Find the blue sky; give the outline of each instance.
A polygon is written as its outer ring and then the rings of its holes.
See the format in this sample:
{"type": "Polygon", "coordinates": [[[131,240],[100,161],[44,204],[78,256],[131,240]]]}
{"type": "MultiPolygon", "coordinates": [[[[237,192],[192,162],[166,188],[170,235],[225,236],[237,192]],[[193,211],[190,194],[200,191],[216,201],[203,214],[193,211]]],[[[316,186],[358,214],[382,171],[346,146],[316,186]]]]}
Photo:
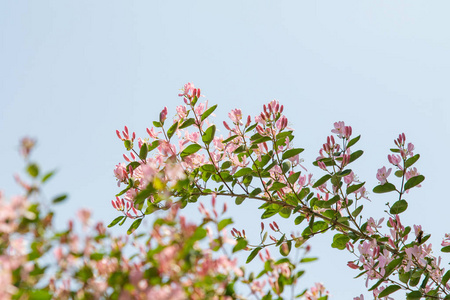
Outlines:
{"type": "MultiPolygon", "coordinates": [[[[449,3],[443,1],[227,1],[1,1],[0,6],[0,131],[2,138],[0,153],[4,159],[0,176],[1,187],[10,196],[18,190],[11,175],[23,166],[16,152],[19,138],[27,134],[38,139],[39,145],[34,157],[45,169],[58,168],[58,174],[45,190],[48,196],[68,191],[71,200],[60,207],[60,221],[72,217],[77,208],[88,207],[95,211],[94,217],[108,221],[118,215],[109,204],[117,190],[112,170],[121,159],[123,148],[114,131],[126,125],[142,136],[165,105],[174,113],[175,106],[181,103],[177,95],[184,82],[194,82],[210,102],[219,104],[216,123],[221,123],[229,110],[239,107],[246,114],[257,114],[264,103],[276,98],[285,105],[290,126],[297,130],[294,145],[305,148],[304,157],[307,169],[321,176],[311,165],[334,122],[342,120],[353,127],[353,133],[363,135],[359,145],[366,153],[354,167],[359,177],[373,187],[376,183],[376,170],[387,163],[386,154],[397,134],[403,131],[422,156],[418,164],[419,171],[427,177],[422,187],[408,194],[410,209],[402,216],[406,224],[422,224],[426,232],[432,233],[436,245],[447,230],[448,197],[444,190],[448,185],[446,166],[449,143],[450,79],[450,36],[449,3]]],[[[345,266],[350,254],[329,249],[330,236],[325,236],[312,243],[314,253],[321,259],[307,268],[306,279],[300,284],[309,285],[316,281],[324,282],[336,299],[349,299],[364,292],[363,280],[351,281],[356,274],[345,266]]],[[[365,215],[382,216],[389,197],[371,194],[372,202],[367,203],[365,215]]],[[[253,210],[251,204],[232,211],[234,219],[249,232],[257,223],[245,219],[253,210]]],[[[286,223],[286,231],[295,230],[291,221],[286,223]]]]}

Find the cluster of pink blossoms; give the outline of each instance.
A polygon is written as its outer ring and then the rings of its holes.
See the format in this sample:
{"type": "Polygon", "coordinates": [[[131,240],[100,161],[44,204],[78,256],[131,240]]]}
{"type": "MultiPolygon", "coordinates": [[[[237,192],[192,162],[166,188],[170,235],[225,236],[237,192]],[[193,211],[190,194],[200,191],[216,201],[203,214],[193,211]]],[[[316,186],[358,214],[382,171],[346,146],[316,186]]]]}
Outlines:
{"type": "MultiPolygon", "coordinates": [[[[361,136],[353,137],[353,129],[342,121],[334,123],[333,135],[327,137],[314,164],[326,173],[318,180],[312,180],[312,175],[296,171],[295,167],[303,167],[299,155],[303,150],[292,146],[293,135],[281,104],[275,100],[263,106],[263,111],[254,118],[250,116],[245,117],[240,109],[233,109],[228,115],[231,122],[222,122],[227,132],[224,136],[215,135],[216,127],[209,119],[216,107],[197,102],[201,96],[200,90],[188,83],[180,94],[185,104],[177,107],[175,116],[171,119],[165,107],[160,114],[159,122],[153,122],[155,128],[146,129],[150,139],[137,139],[138,151],[134,150],[135,135],[129,133],[127,127],[119,136],[129,152],[124,157],[128,164],[118,164],[114,173],[119,182],[128,185],[113,202],[113,206],[128,217],[140,219],[158,209],[146,209],[146,205],[168,208],[177,198],[182,205],[197,201],[200,196],[213,195],[229,196],[235,198],[238,205],[247,198],[264,202],[262,218],[268,218],[276,214],[286,218],[296,214],[296,226],[306,219],[310,223],[299,236],[291,235],[291,240],[283,234],[281,238],[269,237],[273,244],[265,242],[267,231],[260,244],[250,246],[244,230],[233,229],[231,233],[236,241],[235,248],[252,250],[251,259],[262,249],[270,245],[280,246],[280,253],[289,253],[293,243],[298,245],[317,234],[332,230],[339,231],[333,238],[332,248],[348,249],[357,256],[356,260],[348,263],[350,267],[363,270],[367,277],[366,286],[370,280],[378,280],[378,284],[371,289],[376,297],[383,298],[401,288],[409,289],[411,297],[447,293],[446,280],[442,286],[438,283],[443,279],[444,269],[439,267],[440,258],[434,258],[430,253],[431,246],[420,239],[423,233],[420,227],[415,228],[417,241],[408,243],[408,235],[412,228],[401,225],[399,214],[405,211],[408,205],[402,196],[414,187],[419,187],[424,178],[413,165],[420,157],[414,154],[414,145],[406,142],[405,134],[400,134],[395,141],[397,148],[391,150],[394,154],[388,155],[388,160],[396,169],[381,167],[376,174],[379,184],[372,190],[376,193],[399,192],[399,200],[389,206],[389,234],[380,233],[384,219],[377,221],[370,217],[363,225],[361,213],[363,206],[360,201],[367,198],[365,182],[360,181],[349,165],[363,154],[362,150],[353,150],[361,136]],[[408,271],[419,279],[423,272],[432,282],[424,282],[417,291],[399,283],[389,286],[379,286],[393,282],[388,276],[395,273],[401,276],[408,271]],[[401,186],[397,187],[387,180],[392,173],[401,179],[401,186]],[[210,179],[220,187],[208,185],[210,179]],[[152,157],[147,159],[147,153],[154,150],[152,157]],[[167,201],[168,206],[160,206],[163,200],[167,201]]],[[[284,288],[268,281],[276,294],[284,288]]],[[[263,282],[255,281],[253,291],[263,286],[263,282]]],[[[281,232],[274,222],[270,224],[272,231],[281,232]]],[[[443,241],[444,248],[450,245],[449,238],[443,241]]],[[[288,275],[285,269],[275,274],[288,275]]]]}
{"type": "Polygon", "coordinates": [[[28,273],[32,271],[33,267],[31,263],[27,262],[27,242],[25,238],[19,234],[14,234],[18,231],[20,223],[17,221],[23,218],[32,218],[34,217],[32,213],[27,210],[30,204],[25,197],[21,196],[13,197],[9,203],[0,190],[0,249],[3,251],[0,251],[0,298],[7,299],[17,291],[17,289],[13,284],[12,272],[22,266],[24,266],[21,275],[24,279],[28,277],[28,273]]]}
{"type": "MultiPolygon", "coordinates": [[[[188,106],[178,106],[176,115],[171,126],[177,124],[175,133],[178,138],[178,143],[171,141],[173,133],[162,131],[155,132],[155,128],[146,128],[150,138],[144,139],[138,138],[139,153],[132,148],[136,137],[135,133],[130,133],[127,127],[121,133],[117,131],[117,136],[123,141],[130,152],[123,157],[128,164],[120,163],[114,168],[114,174],[118,181],[118,186],[122,183],[130,186],[121,198],[117,197],[112,203],[114,208],[124,213],[127,217],[136,218],[144,216],[135,205],[133,201],[138,193],[144,189],[157,178],[162,182],[162,186],[169,186],[184,178],[195,169],[207,164],[213,164],[217,169],[220,162],[231,162],[231,168],[230,174],[234,175],[238,168],[246,168],[253,159],[261,161],[262,156],[267,155],[271,150],[266,142],[258,143],[254,152],[256,157],[251,158],[244,154],[235,154],[236,150],[241,146],[246,144],[250,147],[251,142],[245,134],[244,130],[250,126],[252,117],[248,116],[245,126],[242,122],[242,112],[238,109],[232,110],[228,115],[234,125],[230,126],[224,121],[224,125],[228,132],[226,144],[222,136],[214,136],[211,146],[207,149],[207,153],[200,151],[183,156],[183,152],[188,146],[200,145],[200,138],[211,125],[209,119],[202,116],[208,109],[207,103],[196,103],[201,92],[189,83],[184,88],[180,96],[184,97],[184,101],[188,106]],[[196,126],[197,131],[191,132],[183,128],[188,119],[189,113],[194,113],[193,122],[196,126]],[[148,149],[155,149],[154,156],[146,158],[140,157],[143,145],[148,149]],[[163,133],[163,137],[158,136],[163,133]],[[180,155],[183,159],[179,160],[180,155]]],[[[263,112],[255,118],[256,125],[255,130],[263,136],[273,139],[287,127],[287,119],[282,113],[284,107],[274,100],[263,106],[263,112]]],[[[305,186],[311,182],[311,175],[301,175],[293,187],[285,187],[278,192],[280,197],[294,189],[298,192],[305,186]]],[[[282,171],[279,166],[275,164],[269,171],[271,179],[268,188],[275,182],[286,183],[287,178],[282,175],[282,171]]],[[[284,143],[279,145],[275,150],[277,154],[290,149],[290,141],[287,136],[284,143]]],[[[159,127],[167,120],[167,108],[164,108],[160,115],[160,122],[155,124],[159,127]]],[[[298,154],[289,158],[293,167],[301,164],[298,154]]]]}

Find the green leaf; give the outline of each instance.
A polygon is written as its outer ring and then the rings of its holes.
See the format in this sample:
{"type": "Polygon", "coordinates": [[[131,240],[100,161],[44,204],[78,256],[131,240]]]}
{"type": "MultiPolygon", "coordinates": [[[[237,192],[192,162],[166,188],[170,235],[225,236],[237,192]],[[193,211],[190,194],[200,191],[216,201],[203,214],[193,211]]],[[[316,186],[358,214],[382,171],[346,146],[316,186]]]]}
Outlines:
{"type": "Polygon", "coordinates": [[[41,180],[42,183],[44,183],[49,179],[55,174],[55,171],[50,171],[52,172],[49,172],[43,176],[43,178],[41,180]]]}
{"type": "Polygon", "coordinates": [[[313,188],[316,188],[320,186],[330,179],[331,177],[331,175],[327,174],[325,175],[314,183],[313,188]]]}
{"type": "Polygon", "coordinates": [[[261,161],[257,160],[254,163],[257,167],[262,168],[270,161],[270,155],[266,154],[266,155],[261,156],[261,161]]]}
{"type": "Polygon", "coordinates": [[[389,192],[397,190],[396,189],[394,185],[390,183],[384,183],[386,184],[376,186],[373,190],[374,193],[384,193],[389,192]]]}
{"type": "Polygon", "coordinates": [[[413,273],[413,275],[409,282],[409,285],[411,286],[415,286],[420,282],[421,274],[423,273],[419,273],[418,274],[418,275],[415,275],[418,273],[415,273],[413,273]],[[416,276],[417,276],[418,277],[414,277],[416,276]]]}
{"type": "Polygon", "coordinates": [[[309,258],[304,258],[300,260],[300,263],[305,263],[312,262],[317,260],[319,259],[315,257],[311,257],[309,258]]]}
{"type": "Polygon", "coordinates": [[[402,170],[397,170],[396,172],[395,170],[395,174],[394,172],[395,176],[396,176],[400,178],[402,177],[404,173],[403,172],[402,170]]]}
{"type": "Polygon", "coordinates": [[[145,199],[146,199],[156,192],[156,191],[152,184],[148,184],[146,188],[145,189],[140,191],[135,197],[134,200],[135,204],[140,204],[144,203],[145,199]]]}
{"type": "Polygon", "coordinates": [[[245,168],[243,168],[237,171],[233,176],[236,178],[241,177],[248,174],[252,173],[254,171],[251,168],[247,167],[245,168]]]}
{"type": "Polygon", "coordinates": [[[407,209],[408,205],[407,201],[406,201],[402,199],[394,203],[390,210],[390,213],[393,214],[399,214],[403,212],[407,209]]]}
{"type": "Polygon", "coordinates": [[[223,169],[227,169],[231,167],[232,163],[230,161],[226,161],[222,163],[221,168],[223,169]]]}
{"type": "Polygon", "coordinates": [[[406,182],[404,187],[405,191],[410,189],[415,186],[419,185],[423,180],[424,182],[425,177],[423,175],[419,175],[411,178],[406,182]]]}
{"type": "Polygon", "coordinates": [[[97,261],[101,260],[104,256],[104,254],[102,253],[97,252],[90,254],[90,256],[89,256],[91,260],[97,261]]]}
{"type": "Polygon", "coordinates": [[[284,218],[289,218],[292,212],[292,210],[291,209],[287,207],[284,207],[279,211],[279,215],[284,218]]]}
{"type": "Polygon", "coordinates": [[[246,151],[247,149],[245,145],[243,145],[239,146],[236,150],[235,148],[234,153],[241,153],[246,151]]]}
{"type": "Polygon", "coordinates": [[[245,133],[246,133],[254,129],[255,129],[258,124],[256,123],[248,127],[245,131],[245,133]]]}
{"type": "Polygon", "coordinates": [[[342,250],[346,248],[347,241],[348,243],[350,239],[347,235],[341,234],[335,234],[333,238],[333,242],[331,246],[340,250],[342,250]]]}
{"type": "Polygon", "coordinates": [[[409,272],[405,272],[403,273],[399,273],[399,280],[404,283],[407,284],[411,277],[411,273],[409,272]]]}
{"type": "Polygon", "coordinates": [[[124,144],[125,148],[129,151],[133,149],[133,142],[132,144],[131,140],[124,140],[124,144]]]}
{"type": "Polygon", "coordinates": [[[418,300],[422,298],[422,293],[419,291],[412,291],[414,292],[408,293],[406,295],[406,299],[409,300],[418,300]]]}
{"type": "Polygon", "coordinates": [[[284,175],[287,171],[289,171],[291,167],[291,162],[287,161],[282,163],[282,168],[281,168],[284,175]]]}
{"type": "Polygon", "coordinates": [[[274,182],[272,186],[269,189],[269,191],[276,191],[281,189],[287,186],[286,184],[279,182],[274,182]]]}
{"type": "Polygon", "coordinates": [[[362,183],[348,186],[346,192],[348,194],[350,194],[360,189],[365,183],[365,182],[362,183]]]}
{"type": "Polygon", "coordinates": [[[214,112],[214,111],[217,107],[217,105],[215,105],[211,107],[204,112],[201,117],[201,121],[205,120],[210,114],[214,112]]]}
{"type": "Polygon", "coordinates": [[[195,95],[191,100],[191,106],[195,106],[196,102],[197,104],[198,99],[197,95],[196,97],[195,95]]]}
{"type": "Polygon", "coordinates": [[[232,252],[234,253],[238,251],[246,248],[248,243],[244,238],[239,238],[237,241],[237,243],[233,248],[232,252]]]}
{"type": "Polygon", "coordinates": [[[175,132],[178,127],[178,122],[175,122],[175,123],[171,125],[171,126],[167,132],[167,135],[169,139],[171,139],[175,132]]]}
{"type": "Polygon", "coordinates": [[[385,272],[384,276],[385,278],[389,276],[395,271],[396,271],[398,266],[402,264],[403,260],[402,256],[391,261],[385,268],[385,272]]]}
{"type": "Polygon", "coordinates": [[[291,250],[292,246],[292,241],[287,241],[287,242],[282,244],[281,246],[280,244],[279,250],[281,255],[284,256],[288,256],[291,250]]]}
{"type": "Polygon", "coordinates": [[[201,146],[197,144],[191,144],[183,150],[180,154],[181,157],[183,158],[192,154],[195,153],[201,149],[201,146]]]}
{"type": "Polygon", "coordinates": [[[52,203],[55,203],[53,204],[63,202],[68,196],[65,194],[58,196],[52,200],[52,203]]]}
{"type": "Polygon", "coordinates": [[[148,152],[152,151],[153,150],[159,146],[159,140],[156,140],[152,142],[150,146],[148,144],[148,152]]]}
{"type": "Polygon", "coordinates": [[[338,177],[343,177],[349,175],[352,171],[351,169],[347,169],[343,171],[336,175],[340,176],[338,177]]]}
{"type": "Polygon", "coordinates": [[[330,158],[324,158],[317,161],[314,161],[313,164],[314,166],[318,166],[318,161],[319,161],[323,162],[326,166],[331,166],[336,165],[334,161],[330,158]]]}
{"type": "Polygon", "coordinates": [[[119,216],[113,220],[107,227],[110,228],[114,226],[124,218],[126,216],[119,216]]]}
{"type": "Polygon", "coordinates": [[[158,128],[162,127],[162,124],[161,123],[157,121],[153,121],[153,125],[158,128]]]}
{"type": "Polygon", "coordinates": [[[39,168],[37,164],[33,163],[32,163],[27,166],[27,171],[29,174],[31,176],[35,178],[39,175],[39,168]]]}
{"type": "Polygon", "coordinates": [[[237,137],[239,136],[237,135],[233,135],[228,138],[222,141],[223,144],[225,144],[233,140],[237,137]]]}
{"type": "Polygon", "coordinates": [[[202,137],[202,141],[206,144],[210,144],[214,138],[215,132],[216,131],[216,127],[215,125],[211,125],[204,133],[202,137]]]}
{"type": "Polygon", "coordinates": [[[127,231],[127,233],[128,235],[134,232],[140,225],[143,219],[141,217],[140,219],[136,219],[131,225],[127,231]]]}
{"type": "Polygon", "coordinates": [[[216,171],[215,167],[213,167],[215,166],[211,164],[207,164],[200,167],[200,169],[201,171],[206,172],[215,173],[216,171]]]}
{"type": "Polygon", "coordinates": [[[218,231],[220,231],[226,227],[227,226],[231,224],[233,224],[233,222],[231,218],[229,218],[221,220],[218,224],[218,231]]]}
{"type": "Polygon", "coordinates": [[[279,241],[276,243],[276,246],[280,246],[285,240],[285,236],[287,235],[283,234],[281,238],[277,240],[279,241]]]}
{"type": "Polygon", "coordinates": [[[304,188],[300,191],[299,196],[301,200],[305,198],[309,193],[310,192],[309,188],[305,187],[307,188],[304,188]]]}
{"type": "Polygon", "coordinates": [[[313,223],[312,230],[314,233],[318,233],[317,232],[325,230],[327,227],[327,223],[323,221],[317,221],[313,223]]]}
{"type": "Polygon", "coordinates": [[[302,215],[298,216],[297,216],[294,221],[295,225],[298,225],[306,218],[302,215]]]}
{"type": "Polygon", "coordinates": [[[446,246],[442,248],[441,247],[441,252],[447,253],[450,252],[450,246],[446,246]]]}
{"type": "Polygon", "coordinates": [[[143,143],[140,149],[139,157],[143,160],[146,160],[148,152],[148,148],[147,143],[143,143]]]}
{"type": "Polygon", "coordinates": [[[361,150],[360,150],[353,152],[350,156],[350,158],[349,163],[350,163],[354,161],[360,157],[362,154],[363,156],[363,151],[361,150]]]}
{"type": "Polygon", "coordinates": [[[450,278],[450,270],[448,270],[444,275],[442,278],[441,284],[444,286],[446,285],[450,278]]]}
{"type": "Polygon", "coordinates": [[[257,139],[252,141],[252,145],[256,145],[264,142],[271,141],[271,138],[267,136],[263,136],[257,139]]]}
{"type": "Polygon", "coordinates": [[[199,241],[206,237],[207,233],[206,229],[202,227],[197,227],[197,228],[191,238],[192,239],[195,241],[199,241]]]}
{"type": "Polygon", "coordinates": [[[414,164],[420,157],[420,155],[418,154],[415,155],[406,160],[405,164],[404,169],[406,169],[414,164]]]}
{"type": "Polygon", "coordinates": [[[195,120],[194,118],[190,118],[186,120],[181,124],[182,125],[178,128],[180,129],[183,129],[192,125],[195,124],[195,120]]]}
{"type": "Polygon", "coordinates": [[[43,289],[35,289],[33,290],[29,290],[26,295],[27,295],[26,299],[37,300],[49,300],[53,298],[52,294],[48,291],[43,289]]]}
{"type": "Polygon", "coordinates": [[[261,188],[257,188],[253,190],[249,195],[251,197],[257,196],[258,195],[262,192],[261,188]]]}
{"type": "Polygon", "coordinates": [[[330,207],[335,204],[340,200],[340,196],[338,195],[337,195],[333,197],[327,201],[325,201],[327,205],[327,207],[330,207]]]}
{"type": "Polygon", "coordinates": [[[128,186],[123,190],[114,196],[118,196],[116,197],[123,195],[124,194],[131,188],[130,185],[128,186]]]}
{"type": "Polygon", "coordinates": [[[354,218],[355,218],[359,215],[363,208],[363,205],[361,205],[357,208],[351,213],[354,218]]]}
{"type": "Polygon", "coordinates": [[[258,247],[256,248],[251,252],[246,261],[246,263],[248,263],[252,261],[256,256],[262,248],[263,247],[258,247]]]}
{"type": "Polygon", "coordinates": [[[265,219],[271,217],[279,212],[279,209],[268,208],[263,214],[262,213],[261,219],[265,219]]]}
{"type": "Polygon", "coordinates": [[[358,142],[361,136],[361,135],[358,136],[350,140],[347,145],[347,148],[349,148],[358,142]]]}
{"type": "Polygon", "coordinates": [[[422,289],[424,289],[429,279],[429,274],[426,274],[426,275],[423,281],[422,282],[422,283],[420,287],[422,289]]]}
{"type": "Polygon", "coordinates": [[[284,160],[295,156],[296,155],[297,155],[304,151],[304,149],[300,148],[293,148],[295,149],[290,149],[284,152],[282,156],[283,161],[284,160]]]}
{"type": "Polygon", "coordinates": [[[243,202],[246,198],[243,196],[237,196],[235,200],[236,205],[239,205],[243,203],[243,202]]]}
{"type": "Polygon", "coordinates": [[[127,219],[127,217],[123,218],[123,219],[119,224],[119,226],[122,226],[125,222],[127,219]]]}
{"type": "Polygon", "coordinates": [[[377,288],[380,284],[384,282],[385,280],[386,279],[382,278],[380,279],[372,286],[367,290],[370,291],[371,291],[377,288]]]}
{"type": "Polygon", "coordinates": [[[289,183],[294,184],[298,179],[301,173],[302,172],[296,172],[289,176],[288,181],[289,183]]]}
{"type": "Polygon", "coordinates": [[[387,287],[377,296],[380,298],[385,297],[401,289],[401,287],[397,285],[391,285],[387,287]]]}

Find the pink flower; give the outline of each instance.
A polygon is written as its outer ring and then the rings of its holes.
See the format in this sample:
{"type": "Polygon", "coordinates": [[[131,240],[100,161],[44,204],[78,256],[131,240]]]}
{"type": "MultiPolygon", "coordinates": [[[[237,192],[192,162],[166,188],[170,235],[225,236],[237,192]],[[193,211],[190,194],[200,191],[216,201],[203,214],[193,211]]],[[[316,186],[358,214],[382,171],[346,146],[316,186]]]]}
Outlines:
{"type": "Polygon", "coordinates": [[[445,237],[442,242],[441,245],[441,246],[445,247],[446,246],[450,246],[450,234],[446,233],[445,236],[445,237]]]}
{"type": "Polygon", "coordinates": [[[182,105],[178,106],[176,108],[179,119],[183,119],[186,118],[187,114],[187,110],[186,106],[182,105]]]}
{"type": "Polygon", "coordinates": [[[164,123],[165,119],[166,120],[168,112],[167,107],[163,107],[165,108],[161,111],[160,116],[160,122],[163,123],[164,123]]]}
{"type": "Polygon", "coordinates": [[[185,97],[191,97],[191,95],[194,91],[195,87],[194,84],[190,83],[186,83],[182,89],[183,93],[178,94],[178,96],[185,97]]]}
{"type": "Polygon", "coordinates": [[[207,102],[205,103],[201,103],[196,106],[195,109],[194,109],[197,116],[201,116],[202,115],[205,110],[206,112],[207,106],[208,108],[208,104],[207,102]]]}
{"type": "Polygon", "coordinates": [[[383,166],[380,170],[379,168],[376,177],[380,182],[381,185],[383,185],[387,182],[387,178],[390,174],[392,170],[390,167],[387,171],[386,169],[387,168],[383,166]]]}
{"type": "MultiPolygon", "coordinates": [[[[420,174],[415,167],[413,167],[409,169],[406,173],[406,180],[408,180],[413,177],[420,175],[420,174]]],[[[420,185],[417,186],[420,187],[420,185]]]]}
{"type": "Polygon", "coordinates": [[[156,139],[159,133],[161,133],[161,131],[155,132],[153,127],[150,128],[152,129],[148,129],[147,127],[147,132],[152,139],[156,139]]]}
{"type": "Polygon", "coordinates": [[[242,114],[241,110],[239,109],[234,109],[228,114],[229,118],[233,121],[234,124],[241,124],[242,114]]]}
{"type": "Polygon", "coordinates": [[[408,155],[413,156],[414,146],[412,143],[408,143],[407,148],[407,153],[408,155]]]}
{"type": "Polygon", "coordinates": [[[79,218],[83,225],[83,226],[87,226],[89,222],[91,214],[91,212],[87,209],[83,209],[85,208],[81,209],[77,212],[78,219],[79,218]]]}
{"type": "Polygon", "coordinates": [[[396,166],[400,167],[399,165],[401,161],[401,157],[398,155],[388,155],[388,159],[390,163],[396,166]]]}
{"type": "Polygon", "coordinates": [[[280,131],[287,127],[288,122],[288,119],[283,115],[276,123],[276,126],[280,131]]]}
{"type": "Polygon", "coordinates": [[[118,179],[118,186],[120,186],[120,183],[128,180],[128,175],[126,167],[126,165],[122,163],[120,163],[115,167],[114,172],[115,177],[118,179]]]}
{"type": "Polygon", "coordinates": [[[315,283],[315,286],[310,288],[310,290],[305,293],[303,299],[308,300],[316,300],[326,295],[329,295],[329,292],[327,291],[322,283],[315,283]]]}
{"type": "Polygon", "coordinates": [[[20,152],[24,158],[27,158],[32,150],[36,143],[36,140],[29,137],[25,137],[21,139],[20,144],[20,152]]]}
{"type": "Polygon", "coordinates": [[[371,217],[369,217],[367,225],[368,223],[367,229],[371,235],[377,232],[377,228],[378,229],[383,227],[381,225],[384,220],[384,218],[381,218],[378,222],[371,217]]]}
{"type": "Polygon", "coordinates": [[[337,134],[341,139],[344,136],[345,124],[343,121],[339,121],[334,123],[334,128],[336,129],[331,130],[331,132],[337,134]]]}
{"type": "Polygon", "coordinates": [[[347,185],[351,184],[354,180],[355,182],[355,175],[352,170],[351,173],[346,176],[344,176],[344,181],[347,185]]]}

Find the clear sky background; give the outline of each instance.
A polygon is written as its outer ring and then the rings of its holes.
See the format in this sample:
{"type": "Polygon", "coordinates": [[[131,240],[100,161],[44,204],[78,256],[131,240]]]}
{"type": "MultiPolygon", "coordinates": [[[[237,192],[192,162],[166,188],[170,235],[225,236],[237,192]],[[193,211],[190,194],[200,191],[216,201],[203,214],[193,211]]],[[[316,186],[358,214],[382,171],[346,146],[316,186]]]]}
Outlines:
{"type": "MultiPolygon", "coordinates": [[[[182,101],[177,95],[184,83],[193,81],[212,104],[219,103],[216,120],[219,124],[231,109],[239,107],[246,114],[257,114],[264,103],[276,98],[285,105],[290,127],[296,129],[295,146],[304,148],[305,166],[319,178],[322,174],[311,165],[334,122],[342,120],[353,127],[354,134],[363,134],[359,146],[366,153],[354,166],[354,171],[372,188],[377,182],[375,176],[377,169],[388,164],[386,157],[395,137],[402,132],[416,145],[416,152],[422,155],[416,167],[427,178],[420,189],[414,189],[407,197],[410,207],[402,216],[405,225],[422,224],[425,232],[433,234],[435,254],[439,256],[439,245],[445,232],[450,232],[447,164],[450,133],[450,36],[449,1],[222,1],[0,1],[0,123],[2,168],[0,186],[9,196],[19,191],[12,177],[23,165],[17,153],[18,139],[26,135],[37,138],[39,143],[33,158],[46,170],[56,168],[60,171],[46,188],[46,196],[69,192],[70,200],[59,208],[61,222],[73,217],[77,208],[88,207],[94,211],[94,217],[108,222],[118,215],[109,204],[118,190],[112,172],[115,165],[122,161],[123,145],[116,137],[115,130],[127,126],[142,136],[165,105],[171,115],[182,101]]],[[[330,248],[331,234],[312,242],[312,253],[320,258],[319,262],[310,264],[299,285],[307,287],[317,281],[322,281],[337,299],[350,299],[364,292],[364,279],[352,280],[357,273],[346,266],[350,254],[330,248]]],[[[238,226],[256,235],[259,229],[259,214],[250,203],[231,211],[238,226]]],[[[395,200],[385,194],[381,196],[371,193],[363,216],[383,217],[384,203],[395,200]]],[[[293,220],[283,223],[285,232],[295,231],[293,220]]],[[[113,228],[119,233],[127,228],[113,228]]]]}

